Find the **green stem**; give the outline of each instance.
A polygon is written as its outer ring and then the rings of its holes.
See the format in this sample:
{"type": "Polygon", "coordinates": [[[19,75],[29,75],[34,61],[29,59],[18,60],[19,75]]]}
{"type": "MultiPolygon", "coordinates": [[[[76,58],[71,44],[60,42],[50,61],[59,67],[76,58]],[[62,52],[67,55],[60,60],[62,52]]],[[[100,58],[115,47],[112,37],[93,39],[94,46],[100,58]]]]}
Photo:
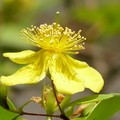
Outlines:
{"type": "Polygon", "coordinates": [[[58,26],[59,18],[59,14],[61,13],[57,12],[56,13],[56,23],[58,26]]]}
{"type": "Polygon", "coordinates": [[[46,120],[52,120],[52,117],[48,116],[47,115],[46,120]]]}

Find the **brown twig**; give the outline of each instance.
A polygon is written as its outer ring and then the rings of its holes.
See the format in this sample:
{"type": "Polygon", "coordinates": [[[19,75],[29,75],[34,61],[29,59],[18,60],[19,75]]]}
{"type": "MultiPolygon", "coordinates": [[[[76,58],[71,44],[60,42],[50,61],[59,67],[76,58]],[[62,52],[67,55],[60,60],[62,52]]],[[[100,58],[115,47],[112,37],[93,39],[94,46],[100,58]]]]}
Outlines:
{"type": "Polygon", "coordinates": [[[52,84],[52,86],[55,98],[58,106],[61,113],[62,114],[63,113],[61,108],[59,104],[59,101],[58,101],[56,93],[55,88],[53,81],[54,80],[51,80],[52,84]]]}
{"type": "Polygon", "coordinates": [[[22,111],[23,112],[11,109],[8,110],[15,113],[16,113],[20,115],[28,115],[41,116],[45,116],[56,117],[60,117],[60,115],[51,115],[43,114],[31,113],[26,112],[22,111]]]}

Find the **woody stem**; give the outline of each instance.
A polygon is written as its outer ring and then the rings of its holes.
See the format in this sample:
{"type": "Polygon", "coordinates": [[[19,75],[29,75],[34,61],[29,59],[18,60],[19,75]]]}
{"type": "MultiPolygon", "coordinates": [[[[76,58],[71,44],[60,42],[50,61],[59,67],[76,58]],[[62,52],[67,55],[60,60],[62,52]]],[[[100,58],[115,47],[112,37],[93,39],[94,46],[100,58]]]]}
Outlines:
{"type": "Polygon", "coordinates": [[[63,113],[58,101],[55,88],[53,81],[54,80],[51,80],[52,84],[52,86],[54,94],[57,104],[57,106],[58,106],[61,113],[62,114],[63,113]]]}

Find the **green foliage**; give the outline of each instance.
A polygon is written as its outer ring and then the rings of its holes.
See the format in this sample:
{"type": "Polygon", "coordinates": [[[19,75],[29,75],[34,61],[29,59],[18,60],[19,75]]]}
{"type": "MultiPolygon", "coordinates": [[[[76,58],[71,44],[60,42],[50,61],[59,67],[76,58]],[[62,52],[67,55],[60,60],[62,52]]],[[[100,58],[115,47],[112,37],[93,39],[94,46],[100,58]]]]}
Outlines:
{"type": "Polygon", "coordinates": [[[113,36],[119,33],[120,29],[120,14],[119,16],[120,10],[120,4],[116,2],[117,3],[113,2],[109,2],[109,5],[106,1],[106,4],[105,2],[101,2],[101,4],[98,4],[96,7],[94,4],[94,7],[88,7],[84,6],[84,5],[78,8],[75,8],[73,12],[76,19],[79,19],[77,20],[81,21],[86,24],[92,25],[92,26],[97,28],[98,32],[103,36],[104,34],[104,36],[108,35],[109,36],[113,36]]]}
{"type": "Polygon", "coordinates": [[[87,120],[87,118],[83,117],[85,118],[79,118],[69,119],[72,120],[87,120]]]}
{"type": "Polygon", "coordinates": [[[87,107],[85,107],[80,116],[83,117],[84,117],[88,116],[93,109],[96,105],[98,103],[93,103],[89,104],[87,107]]]}
{"type": "MultiPolygon", "coordinates": [[[[44,21],[47,22],[51,22],[51,20],[46,20],[50,16],[43,15],[44,11],[48,15],[47,11],[53,11],[56,7],[58,10],[62,3],[65,5],[64,9],[66,9],[64,15],[61,20],[66,24],[70,24],[72,26],[76,29],[80,26],[79,25],[83,27],[83,31],[87,26],[86,34],[90,33],[90,36],[86,38],[89,40],[91,37],[93,41],[95,39],[103,40],[105,43],[110,44],[110,39],[112,39],[111,45],[117,47],[119,41],[115,42],[117,35],[119,35],[120,27],[120,2],[109,1],[109,2],[102,1],[92,2],[91,0],[89,5],[89,1],[86,0],[81,2],[69,0],[66,0],[66,4],[63,3],[65,1],[47,0],[49,1],[41,0],[42,1],[34,0],[27,1],[15,0],[11,1],[7,0],[1,0],[0,13],[1,17],[0,24],[1,25],[0,32],[0,52],[1,56],[0,57],[0,75],[6,74],[6,75],[20,67],[11,64],[10,62],[4,61],[4,58],[2,58],[2,53],[9,51],[16,51],[20,50],[24,48],[28,49],[32,47],[28,44],[20,40],[19,34],[22,29],[31,24],[40,24],[44,21]],[[90,30],[94,32],[95,30],[95,34],[91,34],[90,30]],[[71,18],[75,21],[71,24],[71,18]],[[67,3],[71,2],[71,6],[67,3]],[[69,10],[70,7],[74,9],[69,10]],[[70,13],[74,13],[71,15],[70,19],[70,13]],[[109,38],[115,36],[115,38],[109,38]],[[85,5],[80,5],[83,3],[85,5]],[[99,37],[102,38],[103,39],[99,39],[99,37]],[[76,24],[75,27],[74,23],[76,24]]],[[[117,112],[120,110],[120,94],[99,94],[90,96],[78,99],[74,101],[70,102],[71,96],[67,94],[60,104],[61,109],[62,109],[67,117],[70,117],[73,113],[75,106],[90,103],[92,103],[84,109],[79,117],[70,120],[107,120],[117,112]]],[[[0,120],[25,120],[19,117],[19,112],[23,112],[23,108],[31,101],[29,101],[20,107],[18,113],[14,112],[16,111],[16,109],[12,102],[7,98],[7,87],[0,84],[0,120]],[[9,108],[15,111],[13,112],[9,111],[9,108]]],[[[51,91],[48,96],[47,107],[46,106],[46,101],[44,101],[42,106],[46,109],[48,109],[48,113],[51,113],[51,108],[53,112],[59,110],[58,106],[54,108],[55,105],[57,105],[53,95],[53,91],[51,91]]],[[[96,56],[93,52],[91,57],[96,56]]],[[[117,52],[119,53],[119,51],[115,52],[113,52],[115,56],[117,52]]],[[[52,16],[51,19],[55,19],[52,16]]],[[[103,56],[107,56],[104,53],[103,56]]],[[[114,63],[118,63],[117,60],[114,63]]],[[[113,63],[112,68],[112,70],[114,65],[113,63]]],[[[61,6],[60,9],[61,11],[61,6]]]]}
{"type": "Polygon", "coordinates": [[[69,103],[72,96],[70,95],[66,95],[62,102],[61,102],[60,106],[63,111],[68,103],[69,103]]]}
{"type": "Polygon", "coordinates": [[[54,94],[53,90],[49,85],[47,86],[46,87],[44,83],[42,94],[42,105],[45,109],[47,114],[49,114],[49,115],[54,113],[54,110],[57,105],[56,100],[54,96],[54,94]]]}
{"type": "Polygon", "coordinates": [[[22,112],[23,112],[23,108],[31,102],[31,100],[27,102],[20,107],[19,106],[19,111],[22,112]]]}
{"type": "Polygon", "coordinates": [[[7,86],[4,85],[0,83],[0,120],[25,120],[17,117],[19,117],[19,115],[16,111],[16,109],[12,102],[7,98],[7,92],[8,94],[7,86]]]}
{"type": "Polygon", "coordinates": [[[74,108],[74,106],[70,106],[72,107],[68,107],[65,112],[65,114],[68,118],[69,117],[73,114],[74,108]]]}
{"type": "Polygon", "coordinates": [[[57,104],[56,105],[56,100],[54,96],[53,90],[51,89],[47,96],[46,101],[46,110],[48,114],[53,114],[54,113],[54,109],[57,104]]]}
{"type": "MultiPolygon", "coordinates": [[[[120,110],[120,94],[118,93],[113,93],[111,94],[105,94],[93,95],[82,98],[69,103],[71,96],[72,95],[67,95],[63,101],[62,101],[60,105],[62,109],[63,111],[64,109],[65,116],[69,117],[73,114],[74,106],[90,103],[87,107],[83,109],[83,110],[78,118],[74,118],[70,120],[101,120],[101,116],[102,118],[102,120],[107,120],[117,112],[120,110]]],[[[31,102],[29,101],[19,108],[19,110],[18,112],[12,102],[8,99],[7,98],[7,103],[4,103],[6,104],[10,107],[5,109],[4,109],[5,107],[3,106],[4,102],[1,102],[0,111],[0,119],[5,120],[25,120],[20,118],[19,117],[23,111],[24,106],[25,106],[31,102]]],[[[53,91],[49,92],[47,97],[49,98],[49,99],[46,107],[50,107],[54,106],[55,102],[52,102],[51,96],[54,97],[53,95],[53,91]]],[[[51,110],[49,109],[45,112],[51,112],[51,110]]],[[[57,108],[53,111],[58,110],[58,108],[57,108]]],[[[2,90],[4,90],[3,88],[2,90]]],[[[53,108],[51,109],[53,110],[53,108]]],[[[1,98],[2,100],[2,97],[1,98]]]]}
{"type": "MultiPolygon", "coordinates": [[[[64,110],[65,109],[67,104],[70,102],[71,96],[72,95],[66,95],[62,102],[60,104],[61,109],[64,110]]],[[[59,109],[58,105],[54,110],[55,111],[59,110],[59,109]]],[[[71,107],[71,106],[70,105],[70,107],[71,107]]]]}
{"type": "MultiPolygon", "coordinates": [[[[0,106],[0,120],[24,120],[26,119],[18,118],[19,116],[19,114],[15,113],[5,109],[4,108],[0,106]]],[[[7,102],[10,108],[10,109],[15,110],[16,110],[16,109],[12,102],[8,99],[7,98],[7,102]]]]}
{"type": "Polygon", "coordinates": [[[80,105],[89,103],[96,102],[106,99],[113,97],[113,95],[109,94],[96,94],[98,95],[93,95],[81,98],[74,101],[66,105],[66,108],[72,106],[80,105]]]}
{"type": "Polygon", "coordinates": [[[10,109],[9,108],[6,102],[7,102],[7,99],[6,99],[8,91],[6,86],[0,83],[0,106],[1,106],[6,109],[10,109]]]}
{"type": "MultiPolygon", "coordinates": [[[[107,99],[105,99],[97,103],[93,108],[87,117],[80,118],[70,119],[73,120],[102,120],[100,119],[105,120],[107,120],[117,112],[120,110],[120,94],[115,93],[111,93],[113,94],[109,94],[114,96],[107,99]]],[[[89,112],[89,109],[88,110],[89,112]]]]}

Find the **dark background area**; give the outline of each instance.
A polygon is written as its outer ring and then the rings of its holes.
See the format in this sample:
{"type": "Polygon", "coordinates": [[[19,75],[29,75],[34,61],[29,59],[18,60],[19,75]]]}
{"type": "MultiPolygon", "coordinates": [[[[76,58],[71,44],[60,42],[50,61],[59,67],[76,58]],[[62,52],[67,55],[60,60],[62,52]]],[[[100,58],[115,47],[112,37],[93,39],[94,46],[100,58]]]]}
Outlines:
{"type": "MultiPolygon", "coordinates": [[[[39,50],[33,46],[28,44],[21,40],[19,34],[22,29],[29,27],[32,25],[40,26],[39,25],[44,23],[51,24],[55,22],[56,16],[56,12],[59,11],[60,13],[60,17],[59,22],[62,27],[66,27],[70,28],[75,31],[82,30],[82,35],[88,39],[85,42],[85,50],[81,50],[79,54],[74,56],[76,59],[87,62],[91,66],[98,70],[102,75],[105,81],[104,89],[100,93],[119,93],[120,91],[120,32],[120,1],[118,0],[60,0],[0,0],[0,75],[9,75],[13,73],[24,65],[19,65],[12,62],[8,59],[3,57],[2,54],[5,52],[16,52],[29,49],[34,50],[39,50]]],[[[29,85],[20,85],[9,87],[9,95],[12,100],[16,105],[18,107],[23,104],[27,101],[33,96],[40,96],[43,82],[49,83],[48,77],[41,82],[37,84],[29,85]]],[[[46,113],[36,104],[34,103],[26,106],[25,110],[29,112],[46,113]]],[[[90,95],[94,93],[86,89],[85,91],[78,94],[75,94],[73,98],[75,99],[85,96],[90,95]]],[[[46,119],[41,117],[28,116],[24,116],[24,118],[31,120],[46,119]]],[[[120,118],[119,112],[113,116],[110,120],[119,120],[120,118]]]]}

